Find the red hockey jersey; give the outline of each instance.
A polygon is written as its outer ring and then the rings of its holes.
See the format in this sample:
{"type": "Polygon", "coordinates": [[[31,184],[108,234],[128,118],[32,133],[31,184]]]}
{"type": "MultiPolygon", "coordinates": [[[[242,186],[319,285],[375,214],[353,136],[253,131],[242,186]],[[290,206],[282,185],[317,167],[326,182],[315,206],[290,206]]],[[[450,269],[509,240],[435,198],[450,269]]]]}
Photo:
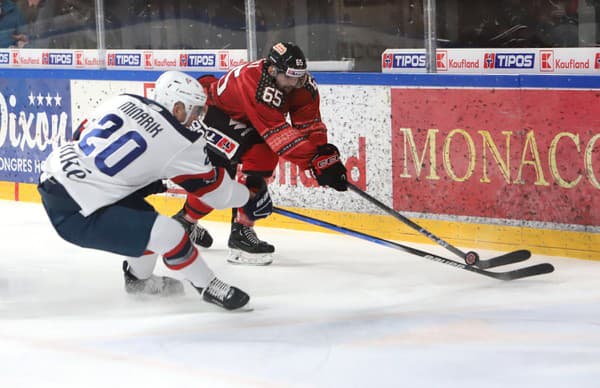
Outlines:
{"type": "Polygon", "coordinates": [[[319,105],[320,100],[315,81],[310,75],[304,87],[296,89],[289,94],[284,93],[276,87],[275,81],[267,73],[268,63],[263,59],[234,68],[216,82],[212,82],[207,78],[202,83],[208,87],[208,104],[217,106],[235,120],[247,123],[256,129],[273,151],[279,156],[296,164],[305,169],[310,168],[310,160],[316,154],[317,146],[327,143],[327,128],[321,120],[319,105]],[[292,125],[285,119],[288,114],[292,125]]]}

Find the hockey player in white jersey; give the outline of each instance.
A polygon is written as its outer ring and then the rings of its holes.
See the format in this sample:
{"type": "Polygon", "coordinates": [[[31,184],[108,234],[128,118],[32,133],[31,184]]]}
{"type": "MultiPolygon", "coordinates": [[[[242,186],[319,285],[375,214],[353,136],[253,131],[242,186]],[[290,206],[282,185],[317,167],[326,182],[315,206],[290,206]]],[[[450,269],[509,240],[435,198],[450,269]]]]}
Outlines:
{"type": "Polygon", "coordinates": [[[173,278],[152,275],[157,259],[161,255],[166,268],[176,271],[199,291],[205,301],[230,309],[241,308],[250,298],[245,292],[218,279],[205,262],[182,226],[175,220],[157,213],[144,197],[162,187],[161,179],[169,179],[216,208],[241,207],[255,219],[270,215],[272,204],[266,186],[260,182],[237,183],[221,168],[214,167],[206,156],[201,127],[191,126],[191,122],[201,119],[206,98],[203,88],[194,78],[181,72],[171,71],[162,74],[157,80],[153,100],[130,94],[120,95],[106,102],[93,111],[76,132],[75,140],[53,150],[43,165],[38,189],[47,213],[55,229],[62,238],[79,246],[113,252],[127,257],[123,264],[126,290],[131,293],[143,293],[167,295],[183,292],[183,283],[173,278]]]}

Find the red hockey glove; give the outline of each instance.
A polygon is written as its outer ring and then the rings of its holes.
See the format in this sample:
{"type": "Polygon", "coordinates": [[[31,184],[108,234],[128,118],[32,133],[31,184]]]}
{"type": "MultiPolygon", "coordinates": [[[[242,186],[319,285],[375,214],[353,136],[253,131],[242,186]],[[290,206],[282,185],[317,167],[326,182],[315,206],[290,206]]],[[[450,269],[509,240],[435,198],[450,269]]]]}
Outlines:
{"type": "Polygon", "coordinates": [[[316,153],[311,160],[312,171],[319,185],[331,187],[338,191],[347,191],[347,184],[346,169],[340,159],[340,153],[336,146],[332,144],[326,144],[318,147],[316,153]]]}

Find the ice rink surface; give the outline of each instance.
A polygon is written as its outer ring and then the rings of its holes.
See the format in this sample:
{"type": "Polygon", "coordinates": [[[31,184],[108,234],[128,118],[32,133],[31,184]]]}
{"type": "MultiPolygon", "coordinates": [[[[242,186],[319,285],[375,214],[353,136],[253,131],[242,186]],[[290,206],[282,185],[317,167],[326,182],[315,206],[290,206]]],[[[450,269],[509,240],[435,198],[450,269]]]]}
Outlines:
{"type": "MultiPolygon", "coordinates": [[[[556,268],[555,273],[506,283],[346,236],[258,227],[259,236],[276,245],[277,255],[273,265],[266,267],[234,266],[226,263],[228,224],[205,223],[215,238],[215,246],[202,254],[213,269],[223,279],[250,293],[252,312],[228,312],[203,302],[189,285],[183,298],[135,298],[124,293],[120,257],[106,253],[81,249],[62,241],[51,227],[40,205],[0,200],[2,250],[0,256],[0,387],[173,387],[474,387],[600,387],[600,262],[533,256],[527,263],[551,262],[556,268]]],[[[453,258],[444,248],[428,245],[419,248],[453,258]]],[[[482,259],[498,254],[481,250],[482,259]]],[[[384,227],[405,227],[397,222],[384,227]]],[[[161,263],[158,272],[167,273],[161,263]]]]}

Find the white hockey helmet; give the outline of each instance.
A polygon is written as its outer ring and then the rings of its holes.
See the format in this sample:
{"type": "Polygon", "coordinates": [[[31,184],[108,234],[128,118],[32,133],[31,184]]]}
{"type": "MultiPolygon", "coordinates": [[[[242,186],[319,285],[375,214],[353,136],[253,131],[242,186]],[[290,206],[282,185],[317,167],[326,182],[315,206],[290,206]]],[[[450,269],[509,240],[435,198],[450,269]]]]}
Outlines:
{"type": "Polygon", "coordinates": [[[194,109],[203,109],[205,103],[207,98],[203,88],[199,82],[191,76],[182,72],[176,71],[166,71],[156,80],[155,84],[154,95],[152,99],[164,106],[171,114],[176,103],[180,102],[184,104],[186,111],[186,119],[181,123],[186,123],[189,119],[194,109]]]}

